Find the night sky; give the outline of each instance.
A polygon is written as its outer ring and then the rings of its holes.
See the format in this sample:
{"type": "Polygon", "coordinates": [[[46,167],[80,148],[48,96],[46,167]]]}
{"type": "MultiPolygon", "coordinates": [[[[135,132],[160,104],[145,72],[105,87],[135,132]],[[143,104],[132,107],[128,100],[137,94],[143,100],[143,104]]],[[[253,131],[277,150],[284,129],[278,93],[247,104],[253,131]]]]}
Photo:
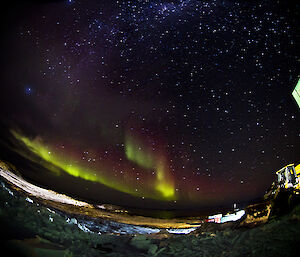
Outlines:
{"type": "MultiPolygon", "coordinates": [[[[299,6],[288,1],[239,1],[219,0],[205,1],[187,0],[169,1],[141,0],[137,1],[85,0],[35,2],[33,1],[13,2],[1,13],[6,13],[1,22],[3,38],[2,43],[0,113],[1,123],[7,130],[6,137],[11,137],[10,142],[18,142],[5,146],[31,162],[39,164],[51,173],[59,181],[64,174],[76,179],[75,183],[82,185],[94,200],[105,202],[112,196],[124,205],[151,208],[189,208],[245,201],[262,195],[272,182],[276,171],[287,164],[299,162],[300,132],[299,109],[291,94],[299,78],[299,6]],[[102,188],[109,188],[110,195],[96,193],[102,188]]],[[[65,185],[72,182],[64,181],[65,185]]]]}

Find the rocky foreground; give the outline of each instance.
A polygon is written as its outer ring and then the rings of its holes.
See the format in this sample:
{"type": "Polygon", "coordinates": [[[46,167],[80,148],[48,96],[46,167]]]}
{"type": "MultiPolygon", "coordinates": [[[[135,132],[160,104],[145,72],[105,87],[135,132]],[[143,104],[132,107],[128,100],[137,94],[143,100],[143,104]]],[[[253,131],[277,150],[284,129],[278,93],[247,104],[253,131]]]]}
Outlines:
{"type": "Polygon", "coordinates": [[[62,213],[56,212],[44,206],[34,203],[25,195],[11,190],[2,180],[0,190],[0,217],[2,252],[0,256],[35,256],[46,257],[59,256],[63,257],[74,256],[188,256],[299,256],[300,240],[300,206],[297,199],[290,203],[290,197],[284,197],[278,202],[267,202],[249,207],[246,216],[240,221],[221,224],[205,223],[199,228],[187,235],[175,235],[162,230],[158,233],[146,234],[134,234],[132,227],[123,227],[119,232],[100,234],[92,230],[81,222],[80,217],[69,217],[62,213]]]}

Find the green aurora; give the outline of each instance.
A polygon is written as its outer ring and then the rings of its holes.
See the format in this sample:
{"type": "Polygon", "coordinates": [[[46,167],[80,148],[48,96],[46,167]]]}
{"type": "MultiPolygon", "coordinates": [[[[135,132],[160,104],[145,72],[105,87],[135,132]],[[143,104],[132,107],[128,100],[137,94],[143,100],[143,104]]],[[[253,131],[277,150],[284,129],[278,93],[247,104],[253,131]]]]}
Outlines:
{"type": "Polygon", "coordinates": [[[135,138],[131,136],[127,135],[125,141],[125,152],[127,159],[135,163],[141,167],[150,170],[156,170],[156,178],[155,189],[160,192],[165,199],[174,200],[175,193],[175,189],[172,177],[168,171],[167,172],[167,167],[165,159],[163,155],[156,156],[152,151],[148,149],[144,146],[135,138]]]}
{"type": "MultiPolygon", "coordinates": [[[[146,151],[142,151],[140,146],[136,140],[130,139],[125,141],[125,154],[128,160],[145,169],[151,169],[156,171],[156,177],[155,181],[147,181],[150,189],[146,188],[140,191],[136,191],[134,185],[119,180],[110,174],[109,170],[102,168],[101,170],[97,169],[92,169],[83,165],[78,163],[76,160],[64,157],[54,151],[51,147],[44,144],[42,140],[37,138],[31,139],[13,130],[11,132],[16,139],[24,144],[27,149],[45,162],[44,166],[51,171],[57,173],[59,176],[59,169],[62,170],[70,175],[89,181],[100,183],[106,186],[125,193],[138,197],[142,197],[165,201],[176,200],[174,184],[169,174],[167,174],[165,162],[163,158],[156,158],[153,153],[150,153],[146,151]]],[[[41,162],[35,158],[31,161],[41,162]]],[[[27,154],[21,153],[23,155],[28,158],[27,154]]]]}

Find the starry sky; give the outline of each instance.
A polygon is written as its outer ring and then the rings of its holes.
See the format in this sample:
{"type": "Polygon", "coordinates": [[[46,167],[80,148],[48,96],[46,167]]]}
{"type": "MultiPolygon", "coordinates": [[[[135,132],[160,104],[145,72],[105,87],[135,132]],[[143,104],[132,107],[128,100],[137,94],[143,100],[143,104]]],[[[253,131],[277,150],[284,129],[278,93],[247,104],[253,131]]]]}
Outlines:
{"type": "Polygon", "coordinates": [[[41,165],[45,170],[39,172],[40,183],[45,185],[48,170],[53,175],[55,183],[70,187],[69,183],[80,185],[85,189],[84,197],[100,202],[108,202],[143,208],[190,208],[246,201],[262,195],[274,179],[274,172],[290,163],[299,163],[300,132],[299,109],[291,94],[299,78],[299,6],[288,1],[194,0],[163,1],[159,0],[114,1],[110,0],[63,1],[12,1],[3,13],[1,23],[3,38],[2,43],[0,113],[1,123],[7,130],[2,137],[2,153],[6,147],[31,162],[41,165]]]}

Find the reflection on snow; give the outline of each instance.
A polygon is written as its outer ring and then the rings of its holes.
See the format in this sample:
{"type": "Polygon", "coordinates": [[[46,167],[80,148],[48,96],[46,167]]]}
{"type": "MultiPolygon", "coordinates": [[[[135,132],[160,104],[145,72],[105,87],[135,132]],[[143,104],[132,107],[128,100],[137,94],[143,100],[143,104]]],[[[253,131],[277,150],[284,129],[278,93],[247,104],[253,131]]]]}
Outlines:
{"type": "Polygon", "coordinates": [[[197,229],[198,228],[191,228],[187,229],[167,229],[168,232],[174,234],[188,234],[193,231],[197,229]]]}
{"type": "Polygon", "coordinates": [[[80,201],[70,198],[72,197],[65,196],[67,195],[57,193],[51,190],[48,190],[34,185],[26,181],[22,178],[7,170],[2,170],[4,169],[0,168],[0,175],[13,184],[33,196],[47,200],[53,201],[61,203],[79,206],[86,207],[92,207],[90,204],[80,201]]]}

